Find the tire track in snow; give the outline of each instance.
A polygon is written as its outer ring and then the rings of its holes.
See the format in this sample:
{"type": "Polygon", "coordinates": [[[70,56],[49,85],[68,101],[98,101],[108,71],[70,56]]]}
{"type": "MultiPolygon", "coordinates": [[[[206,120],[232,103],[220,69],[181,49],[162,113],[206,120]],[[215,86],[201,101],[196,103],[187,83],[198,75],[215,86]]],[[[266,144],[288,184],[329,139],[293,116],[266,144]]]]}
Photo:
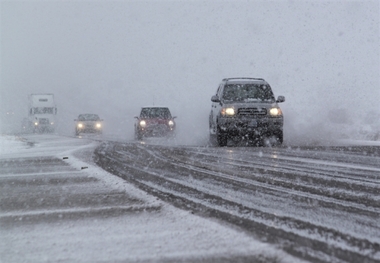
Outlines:
{"type": "MultiPolygon", "coordinates": [[[[355,258],[369,262],[376,262],[379,255],[375,254],[379,248],[378,241],[372,241],[340,232],[328,226],[318,225],[292,217],[274,215],[262,209],[253,208],[237,202],[237,198],[229,198],[218,192],[206,187],[202,188],[198,185],[191,185],[192,182],[188,182],[189,175],[201,178],[206,185],[220,184],[224,181],[223,187],[231,186],[230,193],[237,191],[253,191],[251,184],[239,177],[241,181],[236,181],[236,176],[226,175],[221,176],[221,172],[202,168],[197,165],[180,162],[172,156],[178,157],[178,152],[170,155],[170,150],[165,147],[140,146],[135,144],[128,144],[123,146],[117,145],[108,145],[96,154],[98,163],[105,168],[136,184],[149,192],[157,195],[166,200],[178,205],[179,200],[183,208],[200,206],[207,209],[209,213],[222,213],[226,221],[233,220],[244,220],[246,227],[256,225],[255,229],[258,231],[258,225],[265,226],[268,232],[285,242],[291,240],[292,245],[285,248],[292,250],[290,247],[296,245],[304,248],[303,252],[309,250],[298,241],[302,239],[307,243],[312,243],[313,250],[322,251],[327,254],[331,254],[330,243],[335,243],[333,252],[338,258],[347,260],[355,258]],[[164,153],[169,154],[165,158],[164,153]],[[288,240],[283,236],[289,236],[288,240]]],[[[280,186],[273,185],[269,186],[262,183],[254,187],[268,189],[272,187],[273,195],[280,199],[287,196],[278,193],[284,192],[280,186]]],[[[378,211],[373,211],[374,216],[378,215],[378,211]]],[[[293,248],[293,253],[297,254],[297,249],[293,248]]],[[[313,198],[311,193],[307,198],[313,198]]],[[[350,208],[349,202],[346,207],[350,208]]]]}

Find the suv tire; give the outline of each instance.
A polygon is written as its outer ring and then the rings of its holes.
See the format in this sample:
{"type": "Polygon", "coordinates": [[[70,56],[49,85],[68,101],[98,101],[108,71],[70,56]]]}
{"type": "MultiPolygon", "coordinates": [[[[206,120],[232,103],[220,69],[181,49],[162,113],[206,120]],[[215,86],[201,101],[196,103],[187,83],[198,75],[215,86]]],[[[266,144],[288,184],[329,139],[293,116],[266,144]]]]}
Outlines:
{"type": "Polygon", "coordinates": [[[142,133],[141,135],[138,131],[135,135],[135,138],[139,141],[143,140],[142,139],[142,133]]]}
{"type": "Polygon", "coordinates": [[[219,127],[218,125],[217,129],[216,136],[218,146],[222,147],[227,145],[227,134],[222,132],[219,127]]]}
{"type": "Polygon", "coordinates": [[[277,134],[278,140],[278,145],[281,145],[283,142],[283,131],[279,131],[277,134]]]}

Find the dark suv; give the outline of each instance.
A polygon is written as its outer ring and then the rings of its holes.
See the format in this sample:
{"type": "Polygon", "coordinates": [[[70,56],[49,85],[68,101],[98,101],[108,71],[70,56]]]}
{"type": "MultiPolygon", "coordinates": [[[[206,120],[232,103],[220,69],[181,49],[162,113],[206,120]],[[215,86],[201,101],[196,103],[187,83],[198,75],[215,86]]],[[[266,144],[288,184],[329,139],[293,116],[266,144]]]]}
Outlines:
{"type": "Polygon", "coordinates": [[[142,140],[143,137],[175,137],[175,132],[176,124],[174,120],[176,117],[172,117],[172,116],[168,107],[158,107],[155,106],[151,107],[142,107],[139,117],[134,117],[138,120],[135,123],[135,138],[138,140],[142,140]]]}
{"type": "Polygon", "coordinates": [[[282,144],[283,140],[283,115],[278,103],[286,101],[284,96],[279,96],[276,100],[270,86],[264,79],[258,78],[227,78],[222,80],[215,95],[211,97],[212,105],[209,119],[210,135],[210,139],[217,142],[218,146],[226,146],[228,138],[238,142],[244,139],[255,142],[260,145],[277,144],[282,144]]]}

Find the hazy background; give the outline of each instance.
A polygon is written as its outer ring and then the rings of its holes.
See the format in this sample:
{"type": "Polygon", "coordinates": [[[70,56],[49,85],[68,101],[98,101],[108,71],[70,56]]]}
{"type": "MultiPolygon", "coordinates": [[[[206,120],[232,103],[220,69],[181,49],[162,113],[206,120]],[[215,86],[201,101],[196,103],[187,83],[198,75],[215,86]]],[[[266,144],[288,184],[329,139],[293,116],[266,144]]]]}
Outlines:
{"type": "Polygon", "coordinates": [[[1,1],[1,24],[0,28],[1,46],[1,132],[17,132],[20,128],[22,118],[27,116],[27,95],[31,93],[54,93],[58,109],[58,133],[74,135],[74,119],[81,113],[98,113],[105,121],[105,134],[118,136],[127,139],[133,139],[133,117],[137,115],[140,107],[153,104],[169,106],[173,115],[178,116],[178,142],[190,144],[202,144],[208,139],[208,117],[211,107],[211,98],[223,77],[261,77],[269,82],[276,96],[284,95],[287,101],[281,105],[285,116],[285,142],[290,144],[295,142],[316,143],[334,138],[361,138],[363,131],[374,134],[380,127],[380,12],[379,1],[317,1],[1,1]]]}

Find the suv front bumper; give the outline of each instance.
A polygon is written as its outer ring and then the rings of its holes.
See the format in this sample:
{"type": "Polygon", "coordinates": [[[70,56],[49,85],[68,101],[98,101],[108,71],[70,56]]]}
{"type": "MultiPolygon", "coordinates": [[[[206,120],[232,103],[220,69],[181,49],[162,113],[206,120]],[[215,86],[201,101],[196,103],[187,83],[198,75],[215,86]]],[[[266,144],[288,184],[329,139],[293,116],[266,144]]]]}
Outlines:
{"type": "Polygon", "coordinates": [[[253,135],[276,134],[283,131],[283,117],[276,117],[254,118],[250,118],[228,117],[219,117],[218,121],[218,125],[220,130],[220,132],[235,136],[240,135],[238,136],[253,135]]]}
{"type": "Polygon", "coordinates": [[[163,124],[159,125],[148,126],[144,128],[139,127],[137,131],[141,136],[150,137],[158,137],[171,136],[174,134],[175,130],[175,128],[167,125],[161,125],[163,124]]]}

